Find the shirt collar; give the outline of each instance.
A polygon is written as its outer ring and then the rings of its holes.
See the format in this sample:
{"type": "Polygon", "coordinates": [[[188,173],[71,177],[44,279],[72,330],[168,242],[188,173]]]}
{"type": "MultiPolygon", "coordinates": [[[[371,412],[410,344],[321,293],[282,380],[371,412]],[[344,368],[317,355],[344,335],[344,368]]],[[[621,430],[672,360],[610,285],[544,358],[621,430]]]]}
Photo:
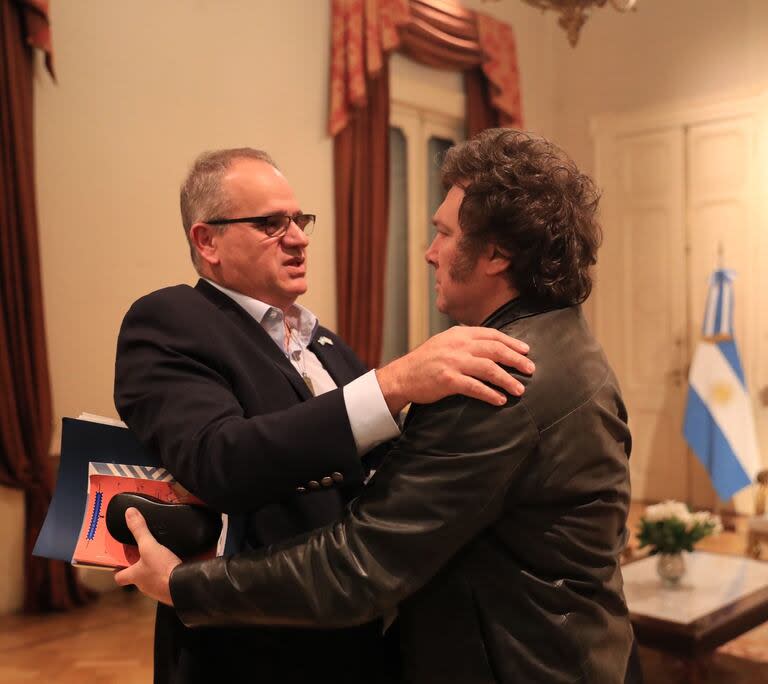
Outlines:
{"type": "MultiPolygon", "coordinates": [[[[228,296],[259,322],[277,345],[286,353],[285,328],[283,321],[284,315],[282,310],[257,299],[222,286],[206,278],[202,279],[228,296]]],[[[318,319],[311,311],[295,303],[288,308],[285,317],[294,333],[290,342],[290,347],[306,348],[310,343],[318,324],[318,319]]]]}

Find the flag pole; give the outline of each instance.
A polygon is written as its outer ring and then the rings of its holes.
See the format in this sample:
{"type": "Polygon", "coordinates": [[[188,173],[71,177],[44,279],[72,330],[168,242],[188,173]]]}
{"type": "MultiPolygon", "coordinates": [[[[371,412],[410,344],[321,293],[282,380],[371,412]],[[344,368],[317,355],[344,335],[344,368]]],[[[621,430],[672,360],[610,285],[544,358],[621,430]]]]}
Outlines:
{"type": "MultiPolygon", "coordinates": [[[[735,524],[729,519],[727,524],[723,519],[723,514],[725,510],[725,506],[716,490],[715,493],[715,512],[721,519],[723,525],[723,529],[727,531],[735,531],[735,524]]],[[[709,435],[710,455],[709,472],[713,472],[714,464],[714,450],[715,426],[714,419],[709,423],[709,435]]],[[[717,267],[720,271],[724,269],[724,249],[722,240],[718,240],[717,255],[717,267]]],[[[728,510],[729,518],[731,510],[728,510]]]]}
{"type": "MultiPolygon", "coordinates": [[[[714,420],[710,420],[709,425],[709,457],[708,472],[711,473],[714,471],[714,450],[715,428],[714,420]]],[[[724,250],[722,240],[718,240],[717,247],[717,269],[721,271],[724,267],[724,250]]],[[[723,516],[723,503],[717,491],[715,489],[715,513],[720,517],[722,522],[723,516]]],[[[725,524],[723,521],[723,526],[725,530],[725,524]]]]}

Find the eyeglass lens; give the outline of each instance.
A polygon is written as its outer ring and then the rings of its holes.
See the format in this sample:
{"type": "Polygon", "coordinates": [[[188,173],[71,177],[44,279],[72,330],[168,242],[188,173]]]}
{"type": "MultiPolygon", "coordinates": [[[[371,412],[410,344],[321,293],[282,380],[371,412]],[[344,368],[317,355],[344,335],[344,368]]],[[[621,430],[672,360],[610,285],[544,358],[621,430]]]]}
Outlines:
{"type": "Polygon", "coordinates": [[[298,214],[293,216],[277,215],[266,217],[264,224],[265,233],[269,236],[273,236],[287,231],[292,220],[296,224],[299,229],[309,235],[313,231],[315,220],[315,216],[311,214],[298,214]]]}

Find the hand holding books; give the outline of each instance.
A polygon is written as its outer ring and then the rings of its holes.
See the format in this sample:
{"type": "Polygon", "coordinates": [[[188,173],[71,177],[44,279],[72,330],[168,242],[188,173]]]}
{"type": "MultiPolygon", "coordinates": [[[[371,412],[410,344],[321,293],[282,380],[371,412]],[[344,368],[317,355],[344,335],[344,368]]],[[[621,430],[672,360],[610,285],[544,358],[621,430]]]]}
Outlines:
{"type": "Polygon", "coordinates": [[[114,496],[109,503],[106,514],[106,522],[107,530],[116,541],[129,545],[138,545],[126,522],[126,510],[132,507],[139,510],[155,538],[175,554],[182,557],[193,556],[205,552],[214,546],[220,535],[222,526],[221,517],[211,510],[198,505],[167,502],[139,492],[124,492],[114,496]]]}
{"type": "MultiPolygon", "coordinates": [[[[150,526],[165,544],[177,550],[182,557],[210,557],[223,552],[228,536],[226,517],[205,508],[203,502],[189,493],[161,466],[156,458],[147,453],[124,425],[85,414],[79,419],[65,418],[63,422],[61,456],[56,489],[43,526],[34,549],[34,555],[105,569],[127,567],[132,561],[131,546],[115,539],[108,528],[107,516],[111,501],[127,493],[134,493],[168,504],[180,505],[182,521],[168,526],[167,513],[162,515],[148,514],[150,526]],[[171,540],[184,527],[180,548],[171,540]]],[[[120,511],[114,517],[124,518],[125,504],[120,511]]]]}
{"type": "Polygon", "coordinates": [[[171,573],[175,567],[181,563],[181,559],[156,541],[150,532],[142,515],[134,508],[129,508],[126,512],[126,522],[129,529],[138,544],[138,550],[131,552],[136,556],[131,566],[115,573],[115,580],[118,585],[123,586],[133,584],[144,594],[169,606],[173,606],[169,585],[171,573]]]}

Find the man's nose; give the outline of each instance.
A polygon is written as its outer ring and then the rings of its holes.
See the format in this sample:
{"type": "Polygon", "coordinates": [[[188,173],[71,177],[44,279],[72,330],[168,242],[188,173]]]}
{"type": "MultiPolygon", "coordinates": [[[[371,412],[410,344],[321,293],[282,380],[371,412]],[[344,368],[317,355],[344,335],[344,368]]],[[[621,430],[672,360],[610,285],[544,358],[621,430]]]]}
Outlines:
{"type": "Polygon", "coordinates": [[[426,251],[424,255],[426,262],[432,266],[436,266],[436,256],[434,246],[434,239],[430,244],[426,251]]]}
{"type": "Polygon", "coordinates": [[[309,243],[309,238],[301,228],[292,220],[291,221],[288,228],[283,238],[283,242],[291,245],[302,246],[307,246],[309,243]]]}

